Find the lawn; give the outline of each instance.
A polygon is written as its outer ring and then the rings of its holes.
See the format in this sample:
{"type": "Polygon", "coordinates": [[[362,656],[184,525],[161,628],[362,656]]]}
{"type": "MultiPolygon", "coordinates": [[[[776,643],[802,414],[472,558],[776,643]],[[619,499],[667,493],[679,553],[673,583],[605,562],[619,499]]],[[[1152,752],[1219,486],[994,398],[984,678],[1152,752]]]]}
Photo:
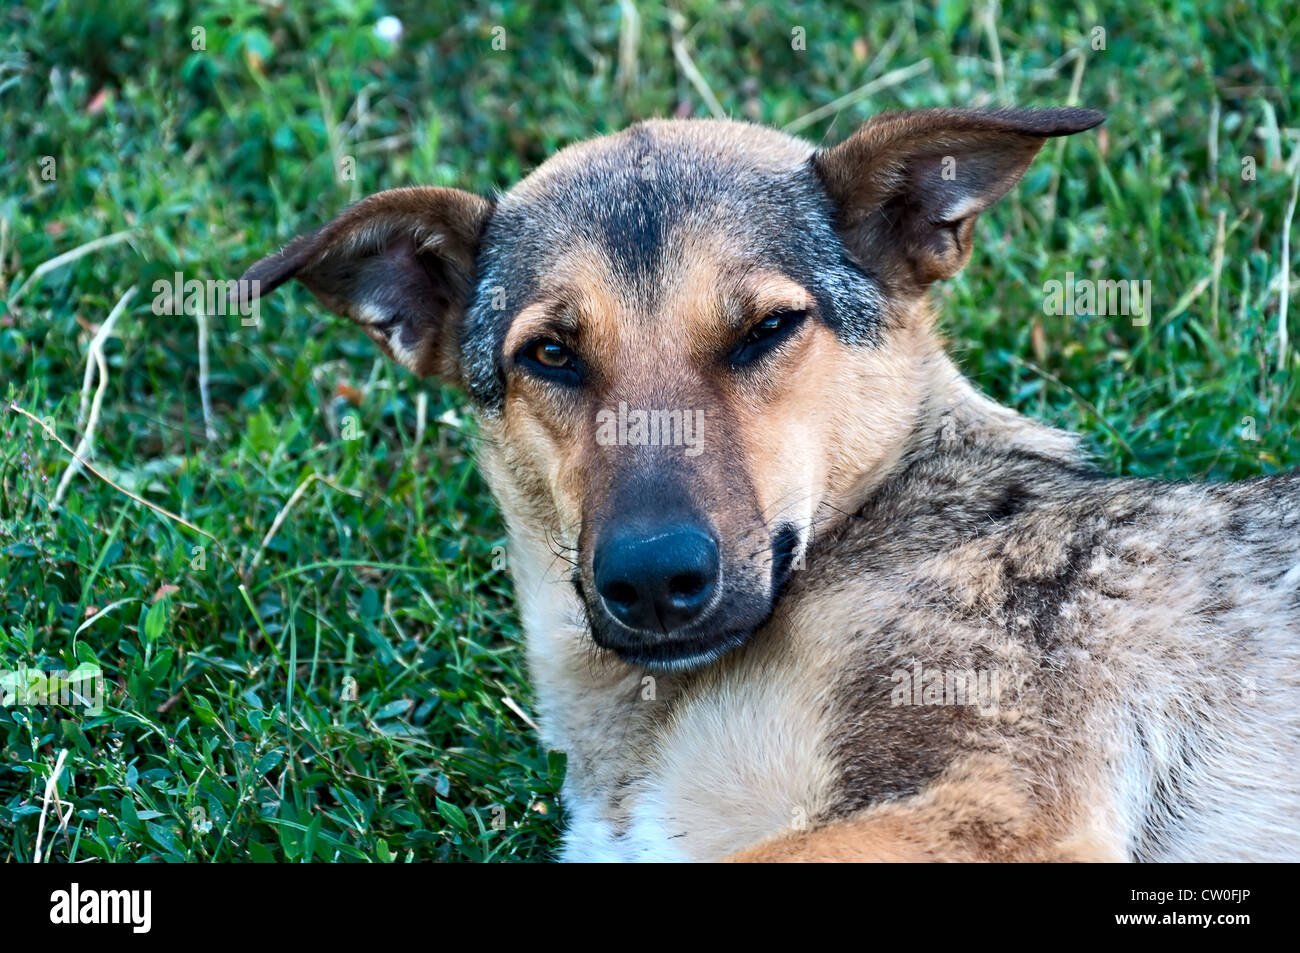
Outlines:
{"type": "Polygon", "coordinates": [[[1108,112],[1102,130],[1048,145],[1012,196],[980,221],[971,265],[936,290],[953,347],[968,373],[998,400],[1082,434],[1106,472],[1167,478],[1240,479],[1300,465],[1300,323],[1293,271],[1300,240],[1292,219],[1300,173],[1300,12],[1291,0],[1072,5],[1017,0],[863,5],[728,2],[512,4],[333,2],[30,1],[0,10],[0,694],[12,699],[40,673],[57,673],[47,704],[0,706],[0,860],[110,861],[544,860],[562,830],[564,757],[538,744],[498,511],[471,462],[476,427],[462,395],[412,378],[296,286],[266,301],[252,326],[236,315],[160,314],[158,281],[225,279],[368,192],[409,183],[502,191],[560,146],[647,117],[733,115],[835,142],[877,110],[922,106],[1079,103],[1108,112]],[[1069,277],[1150,282],[1150,305],[1143,317],[1045,313],[1045,285],[1069,277]],[[104,673],[102,707],[78,704],[68,685],[92,701],[95,670],[104,673]],[[76,449],[96,472],[67,473],[76,449]],[[375,28],[384,15],[401,21],[400,37],[375,28]]]}

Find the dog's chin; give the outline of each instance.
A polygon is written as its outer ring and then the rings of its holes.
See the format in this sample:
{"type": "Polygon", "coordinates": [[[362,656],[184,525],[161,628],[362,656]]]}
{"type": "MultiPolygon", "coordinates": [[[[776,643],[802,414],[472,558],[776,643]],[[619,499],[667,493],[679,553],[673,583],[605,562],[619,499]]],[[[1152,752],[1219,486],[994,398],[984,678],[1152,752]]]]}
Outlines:
{"type": "Polygon", "coordinates": [[[594,626],[591,634],[597,645],[614,653],[625,663],[653,670],[682,672],[703,668],[719,660],[748,641],[756,629],[750,628],[724,634],[711,633],[706,637],[693,638],[670,635],[657,640],[631,643],[602,636],[594,626]]]}
{"type": "Polygon", "coordinates": [[[701,668],[718,661],[750,640],[771,615],[775,601],[750,597],[734,599],[691,625],[675,631],[648,633],[627,628],[615,620],[601,607],[585,603],[591,636],[597,646],[613,653],[625,663],[658,670],[683,671],[701,668]]]}

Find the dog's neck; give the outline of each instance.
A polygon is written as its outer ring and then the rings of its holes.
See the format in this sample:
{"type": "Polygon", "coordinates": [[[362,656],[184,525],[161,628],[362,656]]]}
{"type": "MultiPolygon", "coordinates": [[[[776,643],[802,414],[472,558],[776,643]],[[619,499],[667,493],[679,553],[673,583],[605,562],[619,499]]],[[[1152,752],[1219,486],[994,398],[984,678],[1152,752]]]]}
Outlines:
{"type": "MultiPolygon", "coordinates": [[[[906,371],[896,376],[893,389],[898,401],[891,410],[899,422],[884,447],[869,456],[860,449],[845,454],[846,463],[832,479],[819,518],[820,530],[829,530],[847,514],[856,512],[868,498],[925,456],[949,452],[958,447],[977,447],[990,452],[1027,452],[1065,466],[1077,466],[1083,459],[1077,436],[1040,423],[987,397],[958,369],[924,312],[913,317],[909,350],[913,358],[906,371]]],[[[870,407],[880,402],[878,392],[862,399],[859,406],[870,407]]],[[[887,424],[876,422],[867,439],[875,438],[887,424]]],[[[864,380],[864,389],[874,386],[869,378],[864,380]]]]}
{"type": "Polygon", "coordinates": [[[1070,464],[1078,461],[1080,452],[1078,437],[1032,419],[987,397],[979,391],[946,354],[940,353],[933,359],[928,394],[909,443],[908,453],[927,452],[955,440],[1007,450],[1022,450],[1070,464]]]}

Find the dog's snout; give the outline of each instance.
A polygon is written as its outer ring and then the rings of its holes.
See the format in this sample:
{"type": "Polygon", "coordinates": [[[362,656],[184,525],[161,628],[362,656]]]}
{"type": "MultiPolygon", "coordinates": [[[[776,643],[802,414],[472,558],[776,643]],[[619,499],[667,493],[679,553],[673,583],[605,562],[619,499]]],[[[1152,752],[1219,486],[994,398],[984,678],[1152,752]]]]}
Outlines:
{"type": "Polygon", "coordinates": [[[680,526],[646,535],[629,529],[619,529],[597,549],[593,565],[596,588],[605,606],[612,616],[629,628],[647,632],[668,633],[695,620],[711,602],[718,583],[720,562],[717,542],[711,534],[695,526],[680,526]]]}

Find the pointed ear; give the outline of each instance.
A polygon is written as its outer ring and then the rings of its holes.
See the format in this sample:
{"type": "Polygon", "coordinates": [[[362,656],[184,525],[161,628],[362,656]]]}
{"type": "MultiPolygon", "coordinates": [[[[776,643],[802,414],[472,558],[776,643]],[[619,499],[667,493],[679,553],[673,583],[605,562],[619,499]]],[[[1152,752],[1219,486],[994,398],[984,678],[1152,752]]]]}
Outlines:
{"type": "Polygon", "coordinates": [[[329,309],[354,320],[388,355],[420,376],[436,374],[456,383],[457,337],[472,282],[478,241],[494,207],[485,199],[449,188],[403,188],[377,193],[354,205],[323,226],[294,239],[279,252],[256,263],[240,279],[241,294],[251,299],[270,292],[291,278],[297,278],[329,309]]]}
{"type": "Polygon", "coordinates": [[[975,217],[1007,193],[1018,180],[1047,138],[1075,133],[1097,126],[1105,117],[1100,111],[1072,108],[1032,110],[921,110],[882,114],[871,119],[843,143],[816,153],[811,160],[837,208],[839,230],[853,254],[888,281],[919,288],[957,273],[969,257],[975,217]]]}

